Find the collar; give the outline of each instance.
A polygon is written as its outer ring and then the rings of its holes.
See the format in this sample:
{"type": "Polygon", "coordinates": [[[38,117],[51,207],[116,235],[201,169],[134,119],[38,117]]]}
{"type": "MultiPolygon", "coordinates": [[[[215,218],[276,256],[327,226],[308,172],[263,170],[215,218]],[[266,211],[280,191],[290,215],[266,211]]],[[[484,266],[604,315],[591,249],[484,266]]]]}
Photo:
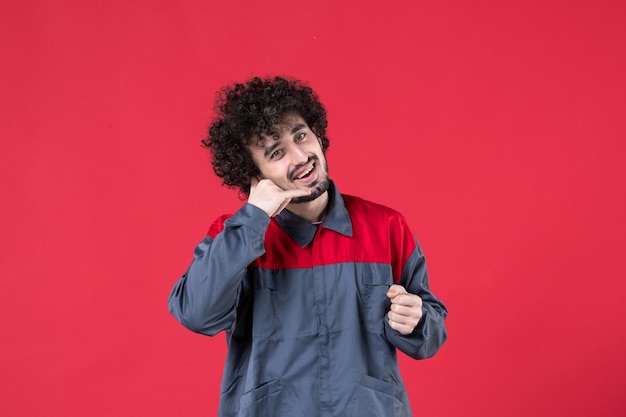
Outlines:
{"type": "MultiPolygon", "coordinates": [[[[352,236],[352,223],[348,212],[345,206],[343,198],[332,181],[330,181],[329,191],[329,208],[325,217],[320,226],[326,228],[350,237],[352,236]]],[[[295,241],[302,247],[307,246],[313,239],[317,231],[318,226],[285,209],[279,214],[275,218],[279,226],[295,241]]]]}

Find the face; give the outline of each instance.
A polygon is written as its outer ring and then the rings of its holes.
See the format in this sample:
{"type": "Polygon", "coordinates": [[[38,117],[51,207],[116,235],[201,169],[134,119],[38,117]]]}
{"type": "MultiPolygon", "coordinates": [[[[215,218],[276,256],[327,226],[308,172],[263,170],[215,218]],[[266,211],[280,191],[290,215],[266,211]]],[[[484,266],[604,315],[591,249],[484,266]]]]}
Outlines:
{"type": "Polygon", "coordinates": [[[328,190],[329,184],[326,160],[321,146],[321,142],[299,115],[295,114],[286,114],[281,122],[275,125],[258,140],[252,140],[248,147],[251,152],[253,159],[263,177],[272,180],[276,185],[284,190],[293,189],[314,190],[310,195],[292,200],[291,203],[302,203],[314,200],[328,190]]]}

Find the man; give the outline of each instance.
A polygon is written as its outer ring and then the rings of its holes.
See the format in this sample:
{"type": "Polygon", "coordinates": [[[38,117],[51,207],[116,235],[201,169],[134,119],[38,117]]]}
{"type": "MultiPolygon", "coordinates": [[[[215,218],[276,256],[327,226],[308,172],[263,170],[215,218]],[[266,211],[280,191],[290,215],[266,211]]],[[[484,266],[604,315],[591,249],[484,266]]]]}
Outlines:
{"type": "Polygon", "coordinates": [[[434,355],[447,338],[444,322],[448,310],[430,291],[424,257],[403,216],[391,209],[340,192],[329,179],[325,153],[328,146],[326,112],[313,91],[302,82],[279,77],[264,79],[257,78],[224,89],[217,101],[218,116],[209,129],[209,138],[202,143],[212,151],[214,172],[229,186],[239,188],[249,199],[233,216],[222,216],[213,224],[204,240],[197,246],[191,266],[174,287],[169,298],[169,310],[183,325],[198,333],[213,335],[226,330],[228,353],[221,388],[219,416],[293,417],[298,416],[412,416],[410,406],[398,367],[396,349],[418,360],[434,355]]]}

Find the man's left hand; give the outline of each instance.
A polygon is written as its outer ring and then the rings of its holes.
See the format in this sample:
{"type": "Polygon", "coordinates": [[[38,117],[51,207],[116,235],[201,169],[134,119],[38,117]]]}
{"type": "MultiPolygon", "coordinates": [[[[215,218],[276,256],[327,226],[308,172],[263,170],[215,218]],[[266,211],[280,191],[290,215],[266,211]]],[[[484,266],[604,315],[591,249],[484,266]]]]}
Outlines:
{"type": "Polygon", "coordinates": [[[408,293],[404,287],[398,284],[390,285],[387,295],[391,301],[391,308],[387,315],[389,320],[390,327],[404,335],[411,334],[422,316],[422,299],[417,295],[408,293]]]}

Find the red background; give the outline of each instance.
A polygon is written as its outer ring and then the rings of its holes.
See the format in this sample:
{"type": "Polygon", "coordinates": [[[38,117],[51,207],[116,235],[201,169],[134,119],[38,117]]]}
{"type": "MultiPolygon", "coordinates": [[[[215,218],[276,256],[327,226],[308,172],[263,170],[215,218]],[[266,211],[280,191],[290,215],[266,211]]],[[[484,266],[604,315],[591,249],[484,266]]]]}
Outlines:
{"type": "Polygon", "coordinates": [[[214,218],[241,206],[234,191],[221,188],[199,143],[211,118],[213,93],[224,83],[258,74],[288,74],[307,80],[318,92],[329,113],[329,172],[342,189],[403,211],[427,253],[433,290],[449,305],[449,341],[435,358],[420,362],[400,358],[413,406],[417,416],[624,416],[625,278],[626,195],[625,188],[626,7],[622,1],[284,1],[92,1],[4,0],[0,12],[0,158],[1,190],[0,415],[10,416],[215,416],[225,346],[224,337],[206,338],[187,331],[167,313],[168,291],[190,263],[192,252],[214,218]]]}

